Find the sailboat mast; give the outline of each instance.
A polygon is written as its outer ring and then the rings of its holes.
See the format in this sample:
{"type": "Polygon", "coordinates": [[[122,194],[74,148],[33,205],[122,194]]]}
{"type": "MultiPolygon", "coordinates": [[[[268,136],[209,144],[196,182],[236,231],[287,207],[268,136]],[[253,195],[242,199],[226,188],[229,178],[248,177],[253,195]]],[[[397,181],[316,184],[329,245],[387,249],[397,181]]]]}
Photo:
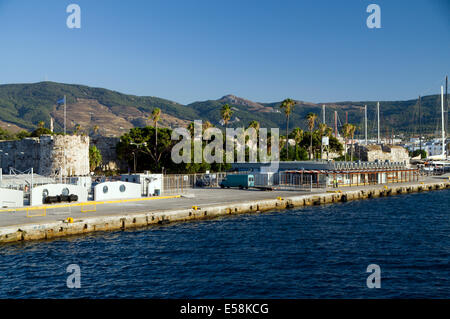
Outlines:
{"type": "Polygon", "coordinates": [[[336,139],[338,137],[337,122],[337,111],[334,111],[334,120],[335,124],[334,122],[335,130],[335,135],[336,139]]]}
{"type": "Polygon", "coordinates": [[[447,133],[448,131],[448,114],[449,110],[448,105],[448,76],[446,76],[446,80],[445,83],[446,87],[445,92],[445,101],[444,105],[445,109],[445,128],[447,133]]]}
{"type": "Polygon", "coordinates": [[[379,144],[381,143],[380,136],[380,109],[379,102],[377,102],[377,143],[379,144]]]}
{"type": "Polygon", "coordinates": [[[441,88],[441,105],[442,123],[442,155],[445,156],[445,128],[444,111],[444,90],[442,85],[441,88]]]}
{"type": "Polygon", "coordinates": [[[419,108],[419,137],[420,151],[422,151],[422,137],[421,120],[421,97],[420,95],[418,100],[419,108]]]}
{"type": "Polygon", "coordinates": [[[364,109],[365,111],[365,145],[368,145],[367,129],[367,106],[366,104],[364,109]]]}
{"type": "Polygon", "coordinates": [[[322,107],[323,119],[323,123],[326,124],[325,108],[325,104],[323,104],[322,107]]]}

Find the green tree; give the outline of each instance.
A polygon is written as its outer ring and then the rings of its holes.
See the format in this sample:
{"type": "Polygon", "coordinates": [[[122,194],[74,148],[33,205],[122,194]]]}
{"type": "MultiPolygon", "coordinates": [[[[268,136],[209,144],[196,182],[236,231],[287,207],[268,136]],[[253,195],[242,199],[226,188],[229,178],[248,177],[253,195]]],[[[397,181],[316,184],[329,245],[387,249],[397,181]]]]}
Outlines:
{"type": "Polygon", "coordinates": [[[283,100],[280,106],[280,109],[284,110],[284,112],[286,116],[286,148],[287,160],[289,160],[288,152],[289,144],[288,138],[289,132],[289,118],[292,111],[294,107],[295,103],[295,101],[289,98],[283,100]]]}
{"type": "Polygon", "coordinates": [[[225,128],[227,127],[228,123],[231,119],[233,112],[231,108],[228,104],[224,104],[222,107],[221,112],[222,119],[224,123],[225,128]]]}
{"type": "Polygon", "coordinates": [[[89,149],[89,161],[90,171],[94,171],[95,169],[101,165],[102,161],[102,156],[100,152],[96,146],[95,145],[91,145],[89,149]]]}
{"type": "Polygon", "coordinates": [[[24,138],[32,136],[31,135],[31,133],[27,131],[23,130],[22,130],[16,134],[16,138],[20,140],[24,138]]]}
{"type": "Polygon", "coordinates": [[[353,160],[354,143],[354,135],[357,128],[356,125],[350,124],[351,125],[350,129],[351,145],[351,160],[353,160]]]}
{"type": "Polygon", "coordinates": [[[40,137],[42,135],[54,135],[54,134],[50,129],[43,127],[45,128],[38,128],[31,133],[31,137],[40,137]]]}
{"type": "Polygon", "coordinates": [[[412,157],[416,157],[420,155],[421,157],[421,159],[425,159],[427,157],[427,153],[426,151],[422,149],[423,150],[417,149],[419,150],[415,150],[411,152],[409,152],[409,156],[412,157]]]}
{"type": "Polygon", "coordinates": [[[345,123],[342,128],[343,134],[345,140],[344,151],[344,157],[346,161],[347,155],[347,148],[348,140],[351,135],[352,129],[352,125],[349,123],[345,123]]]}
{"type": "Polygon", "coordinates": [[[293,138],[295,141],[295,152],[297,155],[298,151],[298,148],[302,140],[304,135],[304,131],[298,127],[297,127],[291,132],[290,137],[293,138]]]}
{"type": "Polygon", "coordinates": [[[308,127],[310,131],[310,159],[313,159],[313,132],[318,115],[314,113],[308,113],[306,117],[308,127]]]}
{"type": "Polygon", "coordinates": [[[0,140],[9,140],[14,139],[14,135],[7,130],[2,128],[0,128],[0,140]]]}
{"type": "Polygon", "coordinates": [[[76,135],[78,135],[78,132],[79,134],[82,128],[80,124],[76,124],[75,127],[73,134],[76,135]]]}
{"type": "MultiPolygon", "coordinates": [[[[158,123],[160,119],[161,115],[161,110],[160,108],[156,108],[152,111],[152,115],[151,118],[154,124],[155,130],[155,155],[157,155],[158,136],[158,123]]],[[[160,159],[157,156],[158,160],[160,159]]]]}
{"type": "Polygon", "coordinates": [[[99,126],[98,125],[94,125],[93,128],[93,135],[96,135],[97,134],[99,130],[99,126]]]}
{"type": "Polygon", "coordinates": [[[254,120],[253,120],[249,123],[248,128],[254,128],[256,132],[258,132],[260,128],[260,123],[258,121],[254,120]]]}
{"type": "Polygon", "coordinates": [[[155,172],[161,172],[162,167],[168,170],[175,168],[170,156],[171,149],[176,142],[171,140],[171,130],[167,128],[158,128],[158,142],[156,150],[152,145],[155,139],[156,131],[156,127],[147,126],[145,127],[141,127],[133,128],[127,133],[121,136],[120,140],[116,148],[118,158],[127,162],[131,168],[134,158],[132,154],[134,152],[136,153],[137,170],[149,170],[155,172]]]}

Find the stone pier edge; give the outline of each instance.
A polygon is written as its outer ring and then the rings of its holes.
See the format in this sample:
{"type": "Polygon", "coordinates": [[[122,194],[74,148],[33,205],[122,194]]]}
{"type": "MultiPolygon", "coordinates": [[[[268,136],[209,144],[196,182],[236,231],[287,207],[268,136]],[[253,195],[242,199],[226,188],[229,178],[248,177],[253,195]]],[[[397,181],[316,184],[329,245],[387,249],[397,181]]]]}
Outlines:
{"type": "Polygon", "coordinates": [[[259,213],[271,210],[344,202],[355,200],[366,199],[435,190],[450,189],[450,181],[440,181],[442,182],[424,183],[409,185],[392,185],[382,188],[351,190],[330,191],[326,193],[306,194],[280,198],[257,200],[242,202],[235,202],[219,205],[153,212],[143,212],[118,215],[87,217],[80,219],[76,219],[71,223],[60,221],[0,227],[0,243],[4,243],[21,241],[42,240],[101,231],[111,231],[128,229],[175,222],[210,219],[222,216],[249,213],[259,213]]]}

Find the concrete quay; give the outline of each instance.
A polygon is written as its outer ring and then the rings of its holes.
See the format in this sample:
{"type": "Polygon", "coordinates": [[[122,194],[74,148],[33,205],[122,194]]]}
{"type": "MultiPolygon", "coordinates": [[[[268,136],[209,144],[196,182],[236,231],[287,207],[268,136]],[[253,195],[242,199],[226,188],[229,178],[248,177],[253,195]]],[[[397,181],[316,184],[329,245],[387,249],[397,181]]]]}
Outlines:
{"type": "Polygon", "coordinates": [[[229,189],[192,189],[188,195],[150,200],[136,200],[118,201],[94,205],[94,203],[53,206],[45,206],[47,213],[43,216],[27,217],[26,212],[19,210],[0,210],[0,243],[48,239],[94,232],[119,230],[185,221],[208,219],[229,215],[248,213],[260,213],[265,211],[315,205],[327,204],[380,197],[444,189],[450,189],[450,179],[446,176],[442,177],[428,178],[423,182],[347,187],[336,189],[319,189],[296,191],[283,190],[269,191],[229,189]]]}

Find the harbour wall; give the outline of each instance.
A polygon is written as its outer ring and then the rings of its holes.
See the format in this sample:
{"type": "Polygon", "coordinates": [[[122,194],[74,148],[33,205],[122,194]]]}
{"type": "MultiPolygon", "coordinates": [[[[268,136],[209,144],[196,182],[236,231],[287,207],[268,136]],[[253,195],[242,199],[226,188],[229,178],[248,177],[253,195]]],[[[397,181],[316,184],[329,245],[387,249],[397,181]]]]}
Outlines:
{"type": "Polygon", "coordinates": [[[450,189],[450,181],[441,181],[443,182],[424,183],[409,185],[394,185],[382,188],[377,187],[334,191],[268,199],[231,203],[201,207],[193,207],[184,209],[137,213],[110,216],[92,217],[86,217],[72,222],[62,221],[34,224],[17,225],[0,228],[0,243],[49,239],[73,235],[77,235],[99,231],[123,230],[133,228],[187,221],[209,219],[223,216],[247,213],[260,213],[265,211],[298,207],[328,204],[381,197],[444,189],[450,189]]]}

